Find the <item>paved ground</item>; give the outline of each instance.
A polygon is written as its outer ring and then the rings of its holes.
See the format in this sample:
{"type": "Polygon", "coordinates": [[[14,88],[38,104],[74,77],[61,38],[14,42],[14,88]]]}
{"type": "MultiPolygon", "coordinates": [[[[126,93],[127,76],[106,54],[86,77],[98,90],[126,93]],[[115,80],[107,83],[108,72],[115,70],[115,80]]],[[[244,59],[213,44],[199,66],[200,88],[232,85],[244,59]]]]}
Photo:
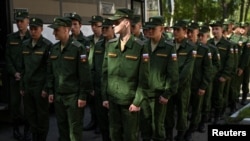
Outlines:
{"type": "MultiPolygon", "coordinates": [[[[15,141],[15,140],[12,136],[12,130],[10,122],[9,114],[8,113],[4,111],[0,111],[0,141],[15,141]]],[[[56,120],[55,115],[52,113],[51,112],[50,119],[50,126],[49,133],[47,139],[47,141],[57,141],[58,139],[58,132],[56,120]]],[[[101,135],[99,134],[95,134],[94,131],[83,131],[83,141],[102,141],[101,139],[101,135]]],[[[206,133],[202,133],[196,132],[193,136],[193,141],[208,141],[207,136],[208,136],[206,131],[206,133]]],[[[88,123],[90,118],[89,112],[89,108],[87,108],[85,109],[85,113],[84,122],[87,123],[88,123]]],[[[238,108],[240,108],[243,106],[239,105],[238,104],[238,108]]],[[[176,134],[176,133],[177,132],[173,133],[176,134]]],[[[223,122],[222,120],[221,122],[223,122]]]]}

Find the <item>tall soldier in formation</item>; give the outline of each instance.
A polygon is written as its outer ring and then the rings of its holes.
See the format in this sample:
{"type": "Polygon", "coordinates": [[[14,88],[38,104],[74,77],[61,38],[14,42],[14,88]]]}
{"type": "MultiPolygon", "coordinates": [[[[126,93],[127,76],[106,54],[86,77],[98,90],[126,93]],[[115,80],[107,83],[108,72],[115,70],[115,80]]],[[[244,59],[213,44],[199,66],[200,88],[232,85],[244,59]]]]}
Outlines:
{"type": "MultiPolygon", "coordinates": [[[[98,41],[103,39],[102,32],[102,23],[103,19],[101,16],[95,15],[96,16],[92,16],[90,21],[88,22],[91,23],[91,28],[93,32],[93,35],[88,36],[90,42],[89,45],[90,45],[89,48],[87,46],[88,56],[88,62],[90,66],[90,69],[93,70],[93,60],[95,45],[98,41]]],[[[98,133],[100,132],[97,123],[97,115],[95,107],[96,107],[95,96],[95,91],[93,90],[87,97],[87,103],[90,109],[91,119],[91,120],[85,127],[84,125],[84,130],[90,130],[95,129],[95,132],[98,133]]]]}
{"type": "Polygon", "coordinates": [[[191,141],[192,139],[192,135],[198,128],[199,123],[201,119],[201,111],[205,94],[209,85],[211,81],[211,80],[212,60],[211,62],[212,56],[209,47],[202,43],[198,41],[199,27],[198,23],[194,22],[192,22],[188,27],[188,38],[198,47],[196,48],[197,52],[195,62],[194,64],[193,75],[191,83],[191,93],[190,102],[189,106],[191,111],[190,116],[190,121],[188,130],[186,131],[185,138],[186,141],[191,141]]]}
{"type": "Polygon", "coordinates": [[[164,30],[163,23],[164,25],[164,17],[160,16],[149,17],[149,21],[147,24],[149,31],[150,40],[148,40],[145,44],[148,50],[148,54],[143,54],[145,64],[148,64],[148,77],[147,75],[149,90],[146,92],[147,96],[143,102],[141,107],[142,107],[142,115],[141,135],[144,141],[149,141],[152,139],[155,141],[165,141],[165,129],[164,125],[168,100],[177,92],[178,86],[178,80],[179,76],[178,69],[177,56],[175,48],[173,43],[166,40],[162,34],[164,30]]]}
{"type": "Polygon", "coordinates": [[[176,122],[177,135],[175,138],[176,141],[183,141],[185,132],[188,128],[188,113],[189,101],[191,93],[190,91],[192,76],[195,57],[196,56],[195,45],[190,41],[186,38],[187,30],[187,24],[185,21],[181,20],[175,23],[173,27],[174,29],[174,39],[175,45],[177,52],[178,61],[179,75],[179,85],[177,93],[168,101],[166,121],[165,125],[166,131],[166,136],[167,140],[173,140],[173,129],[175,126],[175,109],[176,107],[177,115],[177,124],[176,122]]]}
{"type": "MultiPolygon", "coordinates": [[[[23,41],[31,37],[28,28],[29,20],[29,16],[28,12],[17,12],[16,15],[15,19],[17,24],[18,31],[9,35],[8,34],[6,45],[6,55],[5,53],[6,61],[6,68],[8,73],[10,77],[10,87],[11,85],[10,94],[10,109],[13,127],[13,134],[14,138],[18,140],[22,140],[22,135],[19,130],[19,127],[23,119],[21,112],[21,101],[22,101],[20,93],[20,89],[21,69],[21,64],[20,57],[22,53],[22,48],[21,46],[23,41]]],[[[25,134],[27,134],[23,136],[27,136],[28,130],[28,125],[26,122],[25,130],[25,134]]]]}
{"type": "Polygon", "coordinates": [[[49,25],[52,29],[53,27],[55,38],[60,41],[53,45],[50,54],[48,66],[49,68],[48,72],[49,74],[48,78],[49,100],[50,103],[54,101],[56,115],[60,138],[58,139],[61,141],[82,141],[82,131],[83,109],[86,104],[86,98],[90,91],[91,85],[91,79],[89,66],[87,56],[86,49],[81,43],[77,41],[72,39],[69,34],[70,30],[72,24],[70,19],[65,17],[59,17],[55,18],[53,24],[49,25]]]}
{"type": "Polygon", "coordinates": [[[109,130],[108,111],[108,109],[102,105],[103,99],[101,95],[101,87],[102,81],[101,83],[102,75],[102,67],[105,51],[107,47],[108,42],[113,39],[115,38],[114,30],[112,26],[113,26],[113,21],[112,21],[108,19],[104,19],[102,25],[102,30],[103,36],[104,38],[98,41],[95,46],[93,58],[93,66],[91,71],[93,76],[93,80],[95,95],[95,106],[97,118],[98,125],[99,125],[102,136],[102,140],[105,141],[110,141],[109,130]]]}
{"type": "Polygon", "coordinates": [[[23,96],[24,102],[24,112],[27,119],[31,127],[32,137],[32,141],[45,141],[48,133],[49,127],[49,107],[47,89],[47,65],[49,54],[50,49],[52,45],[50,41],[42,36],[43,26],[43,21],[39,18],[30,18],[30,28],[31,38],[24,41],[22,47],[22,66],[21,81],[20,92],[23,96]]]}
{"type": "Polygon", "coordinates": [[[199,35],[198,33],[199,40],[201,43],[209,47],[212,57],[212,62],[211,75],[210,73],[211,80],[207,89],[206,89],[203,101],[201,112],[201,119],[198,127],[198,131],[202,133],[206,132],[206,127],[205,125],[208,121],[211,115],[211,97],[213,89],[213,82],[215,75],[218,71],[220,67],[220,59],[219,52],[216,46],[212,45],[207,42],[210,37],[210,30],[208,26],[204,25],[199,30],[199,35]]]}
{"type": "Polygon", "coordinates": [[[102,69],[103,73],[102,94],[103,102],[103,106],[109,108],[110,135],[112,141],[138,141],[139,129],[139,116],[140,106],[144,96],[143,95],[142,89],[145,88],[146,73],[145,69],[145,65],[143,65],[143,55],[146,51],[143,42],[140,40],[135,38],[131,33],[131,21],[133,16],[133,12],[129,9],[124,8],[122,9],[117,9],[113,17],[108,18],[114,21],[114,32],[121,35],[117,38],[110,40],[107,46],[102,69]]]}
{"type": "Polygon", "coordinates": [[[212,27],[212,31],[214,38],[212,38],[208,41],[213,45],[214,45],[218,48],[220,56],[221,66],[217,73],[213,82],[214,82],[214,87],[212,95],[212,105],[214,109],[214,119],[213,123],[216,124],[217,124],[220,119],[220,117],[223,113],[223,104],[225,99],[223,97],[224,93],[226,90],[226,86],[228,82],[231,78],[231,75],[234,63],[234,57],[233,59],[234,50],[232,44],[227,40],[223,37],[222,28],[222,22],[221,21],[217,21],[210,23],[210,25],[212,27]]]}

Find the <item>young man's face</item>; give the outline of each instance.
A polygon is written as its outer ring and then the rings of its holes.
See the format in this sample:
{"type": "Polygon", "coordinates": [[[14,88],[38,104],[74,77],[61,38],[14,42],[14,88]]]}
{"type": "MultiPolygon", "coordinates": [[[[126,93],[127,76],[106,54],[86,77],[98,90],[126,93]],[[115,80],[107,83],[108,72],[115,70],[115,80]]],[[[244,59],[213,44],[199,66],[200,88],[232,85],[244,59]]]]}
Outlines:
{"type": "Polygon", "coordinates": [[[188,34],[187,35],[189,39],[193,42],[196,42],[197,40],[198,35],[199,31],[198,29],[191,29],[193,30],[188,30],[188,34]]]}
{"type": "Polygon", "coordinates": [[[93,22],[92,24],[91,22],[91,27],[94,34],[98,35],[102,34],[102,22],[93,22]]]}
{"type": "Polygon", "coordinates": [[[214,37],[221,37],[223,32],[222,31],[222,27],[218,26],[213,26],[212,29],[212,33],[214,37]]]}
{"type": "Polygon", "coordinates": [[[137,23],[131,26],[132,28],[131,27],[132,31],[131,29],[132,34],[136,35],[140,34],[141,24],[140,22],[137,23]]]}
{"type": "Polygon", "coordinates": [[[61,26],[55,29],[54,30],[53,34],[55,35],[56,40],[60,40],[64,39],[64,37],[68,34],[69,34],[70,27],[69,29],[69,27],[65,27],[61,26]]]}
{"type": "Polygon", "coordinates": [[[42,34],[43,28],[40,26],[30,26],[30,32],[32,39],[37,40],[39,39],[42,34]]]}
{"type": "Polygon", "coordinates": [[[71,29],[72,34],[79,34],[80,32],[81,26],[80,22],[76,20],[72,20],[72,24],[71,29]]]}
{"type": "Polygon", "coordinates": [[[124,29],[128,28],[129,25],[130,27],[129,20],[127,19],[124,18],[114,21],[114,26],[113,24],[114,30],[114,31],[117,35],[117,32],[119,34],[123,32],[124,30],[124,29]]]}
{"type": "Polygon", "coordinates": [[[114,31],[112,26],[108,26],[106,27],[102,27],[102,33],[104,37],[110,37],[114,35],[114,31]]]}
{"type": "Polygon", "coordinates": [[[149,28],[148,30],[148,34],[149,38],[153,39],[161,37],[162,33],[164,29],[163,26],[155,26],[157,27],[149,28]]]}
{"type": "Polygon", "coordinates": [[[18,30],[23,30],[27,29],[27,27],[29,23],[29,19],[27,18],[22,19],[24,20],[16,20],[16,22],[18,30]]]}
{"type": "Polygon", "coordinates": [[[209,36],[209,32],[205,32],[207,33],[199,33],[198,36],[199,41],[203,43],[204,44],[206,44],[208,40],[210,35],[209,36]]]}
{"type": "Polygon", "coordinates": [[[186,34],[186,29],[181,28],[183,27],[177,27],[179,28],[174,28],[173,30],[173,34],[175,39],[178,40],[185,38],[186,34]]]}

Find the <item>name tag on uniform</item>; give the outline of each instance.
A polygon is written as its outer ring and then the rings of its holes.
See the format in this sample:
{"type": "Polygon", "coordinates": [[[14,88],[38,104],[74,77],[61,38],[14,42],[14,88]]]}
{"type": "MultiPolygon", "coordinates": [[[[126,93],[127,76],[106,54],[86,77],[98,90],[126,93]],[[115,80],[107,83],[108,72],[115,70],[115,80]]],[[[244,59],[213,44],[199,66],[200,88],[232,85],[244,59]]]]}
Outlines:
{"type": "Polygon", "coordinates": [[[34,54],[39,55],[43,55],[45,53],[41,51],[37,51],[35,52],[34,53],[34,54]]]}
{"type": "Polygon", "coordinates": [[[227,49],[222,47],[218,47],[218,49],[226,51],[227,49]]]}
{"type": "Polygon", "coordinates": [[[108,56],[112,58],[118,57],[117,56],[117,54],[115,53],[110,53],[109,51],[108,56]]]}
{"type": "Polygon", "coordinates": [[[51,55],[50,58],[52,59],[56,59],[58,57],[54,55],[51,55]]]}
{"type": "Polygon", "coordinates": [[[18,42],[10,42],[10,45],[18,45],[20,43],[18,42]]]}
{"type": "Polygon", "coordinates": [[[29,54],[31,52],[27,51],[22,51],[22,54],[29,54]]]}
{"type": "Polygon", "coordinates": [[[131,60],[137,60],[138,57],[137,56],[127,55],[124,57],[131,60]]]}
{"type": "Polygon", "coordinates": [[[197,53],[196,58],[203,58],[203,56],[198,54],[197,53]]]}
{"type": "Polygon", "coordinates": [[[167,57],[167,54],[165,54],[157,53],[156,56],[165,57],[167,57]]]}
{"type": "Polygon", "coordinates": [[[69,56],[64,56],[64,59],[69,60],[74,60],[76,58],[69,56]]]}
{"type": "Polygon", "coordinates": [[[184,52],[180,52],[181,53],[177,53],[179,54],[177,55],[184,56],[188,54],[184,52]]]}
{"type": "Polygon", "coordinates": [[[100,54],[103,53],[102,50],[96,50],[95,52],[96,54],[100,54]]]}

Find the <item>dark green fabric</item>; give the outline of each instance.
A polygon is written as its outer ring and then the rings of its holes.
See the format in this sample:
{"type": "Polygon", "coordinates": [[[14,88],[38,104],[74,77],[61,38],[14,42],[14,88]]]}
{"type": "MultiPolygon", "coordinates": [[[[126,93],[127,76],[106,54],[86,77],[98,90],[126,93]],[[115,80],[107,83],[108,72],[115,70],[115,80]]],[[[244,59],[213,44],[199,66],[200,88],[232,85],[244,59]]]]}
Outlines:
{"type": "Polygon", "coordinates": [[[48,82],[49,94],[54,94],[53,89],[57,95],[59,92],[60,94],[65,95],[69,94],[76,93],[79,99],[86,100],[86,97],[92,89],[91,78],[89,66],[86,53],[86,49],[77,41],[75,41],[71,38],[70,38],[62,51],[61,52],[60,42],[57,43],[53,45],[50,55],[49,64],[49,78],[48,82]]]}
{"type": "Polygon", "coordinates": [[[128,105],[133,104],[139,106],[144,97],[142,91],[143,88],[145,88],[146,72],[144,71],[143,60],[142,55],[146,52],[142,41],[135,39],[132,34],[125,46],[125,50],[122,52],[120,49],[120,40],[117,38],[109,41],[105,55],[103,65],[103,79],[102,94],[103,100],[107,100],[123,105],[128,105]]]}

